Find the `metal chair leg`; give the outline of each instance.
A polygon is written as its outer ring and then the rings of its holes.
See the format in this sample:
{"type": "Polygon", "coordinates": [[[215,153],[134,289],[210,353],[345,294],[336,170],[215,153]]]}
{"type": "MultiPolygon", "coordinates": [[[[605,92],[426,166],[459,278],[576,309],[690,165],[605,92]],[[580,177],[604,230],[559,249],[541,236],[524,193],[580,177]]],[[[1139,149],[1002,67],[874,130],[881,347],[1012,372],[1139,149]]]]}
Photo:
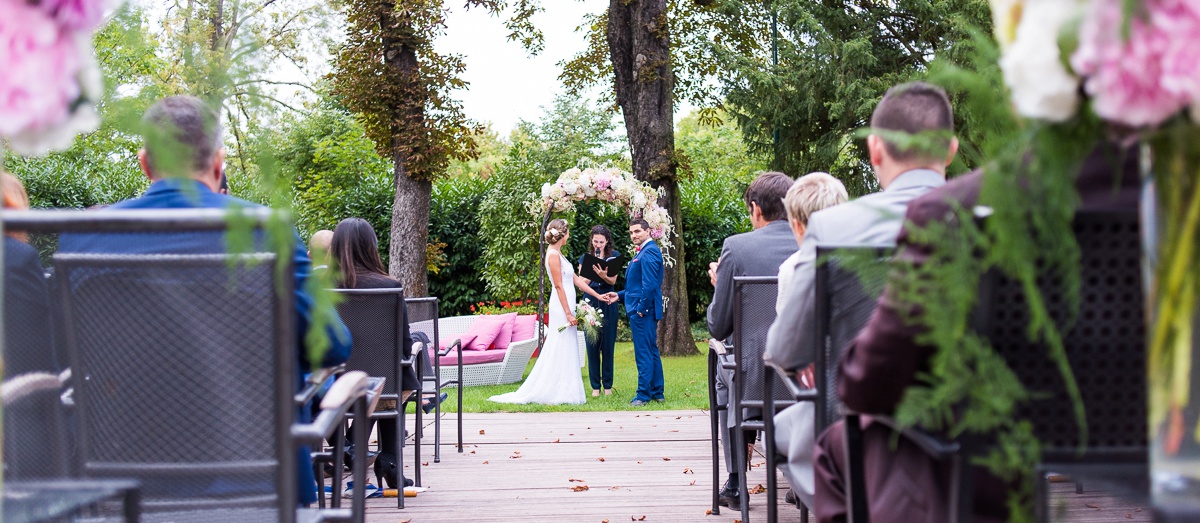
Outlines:
{"type": "Polygon", "coordinates": [[[777,461],[777,451],[774,439],[775,431],[773,416],[774,411],[773,384],[775,378],[770,374],[770,370],[768,367],[764,387],[764,408],[762,413],[764,425],[764,446],[766,457],[766,468],[767,476],[766,480],[767,498],[767,519],[768,523],[774,523],[778,521],[777,506],[777,493],[778,489],[776,473],[777,461]]]}
{"type": "Polygon", "coordinates": [[[716,354],[710,350],[708,354],[708,369],[709,379],[708,384],[710,416],[712,475],[712,514],[720,515],[719,494],[720,487],[719,474],[719,411],[721,407],[717,405],[715,384],[716,376],[716,354]]]}

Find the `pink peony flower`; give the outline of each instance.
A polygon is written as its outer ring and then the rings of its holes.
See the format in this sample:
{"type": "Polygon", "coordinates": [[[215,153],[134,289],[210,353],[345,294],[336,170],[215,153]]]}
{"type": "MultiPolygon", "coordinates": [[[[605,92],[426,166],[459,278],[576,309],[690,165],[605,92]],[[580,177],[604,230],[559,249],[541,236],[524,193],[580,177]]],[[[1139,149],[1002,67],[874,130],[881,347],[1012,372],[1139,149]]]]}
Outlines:
{"type": "Polygon", "coordinates": [[[1165,90],[1175,95],[1183,97],[1188,103],[1194,105],[1200,102],[1200,3],[1187,0],[1164,0],[1160,2],[1161,8],[1151,12],[1151,21],[1156,30],[1166,35],[1167,42],[1162,61],[1162,85],[1165,90]]]}
{"type": "Polygon", "coordinates": [[[655,239],[660,239],[663,237],[664,231],[661,229],[652,229],[651,232],[651,237],[655,239]]]}
{"type": "Polygon", "coordinates": [[[38,4],[39,8],[46,12],[65,28],[75,30],[90,30],[96,28],[102,20],[106,2],[102,0],[40,0],[38,4]]]}
{"type": "Polygon", "coordinates": [[[67,31],[62,31],[46,13],[24,2],[14,1],[0,1],[0,63],[4,71],[0,78],[0,135],[10,136],[23,131],[41,131],[65,121],[69,116],[71,104],[81,96],[78,78],[83,61],[78,44],[67,31]]]}
{"type": "MultiPolygon", "coordinates": [[[[1155,126],[1185,108],[1188,98],[1179,94],[1177,89],[1168,89],[1164,81],[1164,59],[1172,45],[1172,41],[1182,36],[1155,24],[1155,20],[1169,13],[1178,0],[1147,0],[1144,4],[1148,16],[1136,16],[1130,21],[1130,30],[1128,40],[1122,37],[1123,10],[1121,0],[1095,0],[1084,19],[1080,32],[1079,46],[1071,58],[1071,63],[1076,72],[1085,77],[1085,91],[1093,97],[1095,112],[1103,118],[1133,126],[1155,126]]],[[[1186,69],[1181,76],[1188,76],[1186,69]]]]}

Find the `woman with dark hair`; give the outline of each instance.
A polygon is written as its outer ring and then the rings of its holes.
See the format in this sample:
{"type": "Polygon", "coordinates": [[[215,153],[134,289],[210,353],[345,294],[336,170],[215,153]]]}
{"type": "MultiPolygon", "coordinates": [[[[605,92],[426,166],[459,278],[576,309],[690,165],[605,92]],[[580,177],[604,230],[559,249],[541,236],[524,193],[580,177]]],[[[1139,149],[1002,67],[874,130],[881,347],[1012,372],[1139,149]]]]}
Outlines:
{"type": "MultiPolygon", "coordinates": [[[[603,313],[603,323],[596,339],[586,339],[588,373],[593,397],[598,397],[602,386],[605,395],[611,395],[613,383],[613,362],[618,313],[618,306],[616,302],[606,303],[589,295],[585,295],[585,299],[594,307],[603,313]]],[[[589,251],[596,257],[606,261],[611,261],[619,256],[615,248],[611,231],[605,225],[597,225],[591,228],[590,247],[589,251]]],[[[592,267],[602,281],[587,280],[589,287],[601,295],[616,291],[615,286],[618,274],[605,272],[598,264],[592,267]]],[[[581,256],[578,263],[582,266],[585,257],[581,256]]]]}
{"type": "MultiPolygon", "coordinates": [[[[348,218],[341,221],[334,230],[330,249],[330,257],[338,263],[337,284],[339,288],[359,289],[401,288],[403,283],[389,276],[379,255],[377,235],[370,223],[361,218],[348,218]]],[[[389,462],[394,465],[384,476],[392,488],[398,484],[397,475],[394,468],[395,458],[387,450],[396,448],[396,428],[394,423],[380,423],[379,428],[380,448],[385,450],[376,461],[376,467],[385,466],[389,462]]],[[[423,390],[414,372],[407,368],[401,379],[402,390],[423,390]]],[[[407,323],[407,308],[401,303],[402,346],[407,349],[413,346],[407,323]]],[[[432,377],[434,372],[427,353],[423,351],[417,354],[418,363],[422,368],[423,375],[432,377]]],[[[443,393],[438,397],[423,401],[422,409],[428,414],[436,405],[447,398],[447,394],[443,393]]],[[[346,440],[352,441],[350,433],[346,440]]]]}

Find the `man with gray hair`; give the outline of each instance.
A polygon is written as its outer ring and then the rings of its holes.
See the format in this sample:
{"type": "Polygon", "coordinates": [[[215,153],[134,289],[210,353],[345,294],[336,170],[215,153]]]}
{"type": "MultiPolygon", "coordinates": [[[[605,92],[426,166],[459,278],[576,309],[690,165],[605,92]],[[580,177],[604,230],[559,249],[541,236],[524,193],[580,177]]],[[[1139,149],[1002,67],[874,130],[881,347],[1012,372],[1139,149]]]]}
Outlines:
{"type": "MultiPolygon", "coordinates": [[[[172,96],[160,100],[149,108],[143,118],[144,147],[138,152],[139,165],[152,184],[142,196],[116,203],[107,209],[260,208],[257,204],[219,193],[225,153],[221,143],[221,129],[216,112],[200,99],[189,96],[172,96]]],[[[322,311],[314,310],[312,297],[307,293],[305,284],[311,273],[311,263],[298,234],[293,233],[295,333],[298,367],[297,388],[303,385],[302,373],[316,367],[329,367],[345,362],[349,357],[351,342],[349,332],[334,310],[322,311]],[[326,335],[330,343],[322,361],[309,362],[306,335],[314,314],[325,314],[326,335]]],[[[113,253],[118,254],[209,254],[225,252],[226,243],[222,233],[123,234],[99,233],[60,235],[59,252],[113,253]]],[[[297,483],[300,504],[316,502],[316,484],[307,447],[298,448],[297,483]]],[[[297,418],[301,423],[309,420],[308,407],[298,410],[297,418]]]]}

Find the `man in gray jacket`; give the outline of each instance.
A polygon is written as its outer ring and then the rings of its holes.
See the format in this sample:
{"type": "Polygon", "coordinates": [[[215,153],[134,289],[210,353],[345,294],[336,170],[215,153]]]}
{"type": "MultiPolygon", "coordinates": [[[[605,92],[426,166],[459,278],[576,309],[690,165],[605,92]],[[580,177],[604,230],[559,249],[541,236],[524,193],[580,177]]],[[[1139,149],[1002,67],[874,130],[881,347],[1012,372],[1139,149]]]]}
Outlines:
{"type": "MultiPolygon", "coordinates": [[[[794,181],[786,175],[778,172],[768,172],[759,175],[749,186],[744,196],[753,230],[749,232],[731,236],[725,239],[719,261],[710,264],[709,276],[714,286],[714,295],[707,312],[707,326],[710,334],[714,339],[723,340],[733,334],[734,276],[775,276],[781,263],[796,251],[797,246],[787,221],[783,199],[794,181]]],[[[734,453],[732,432],[727,430],[722,435],[729,479],[722,490],[720,498],[721,503],[732,508],[740,507],[738,473],[733,459],[734,453]]],[[[718,404],[727,406],[732,382],[731,370],[718,369],[716,388],[718,404]]],[[[765,332],[747,333],[742,342],[761,349],[765,342],[765,332]]],[[[764,369],[760,364],[746,369],[749,382],[761,381],[764,369]]],[[[719,426],[733,428],[727,410],[721,410],[719,426]]],[[[747,442],[754,442],[754,433],[749,433],[747,442]]],[[[749,417],[762,416],[757,412],[750,412],[749,417]]],[[[745,456],[746,450],[740,449],[745,456]]]]}
{"type": "MultiPolygon", "coordinates": [[[[867,143],[871,164],[882,191],[817,212],[811,216],[790,288],[778,290],[784,296],[782,309],[768,332],[765,360],[785,368],[800,369],[814,362],[818,348],[813,332],[815,321],[815,301],[816,249],[818,245],[844,245],[885,246],[895,244],[908,202],[945,183],[945,171],[957,149],[957,141],[953,136],[953,117],[950,102],[941,88],[920,82],[898,85],[889,89],[874,111],[867,143]]],[[[804,503],[811,508],[814,494],[812,463],[815,419],[812,403],[804,402],[788,408],[775,416],[777,450],[787,457],[788,477],[792,488],[804,503]]],[[[837,366],[836,355],[828,364],[837,366]]]]}

